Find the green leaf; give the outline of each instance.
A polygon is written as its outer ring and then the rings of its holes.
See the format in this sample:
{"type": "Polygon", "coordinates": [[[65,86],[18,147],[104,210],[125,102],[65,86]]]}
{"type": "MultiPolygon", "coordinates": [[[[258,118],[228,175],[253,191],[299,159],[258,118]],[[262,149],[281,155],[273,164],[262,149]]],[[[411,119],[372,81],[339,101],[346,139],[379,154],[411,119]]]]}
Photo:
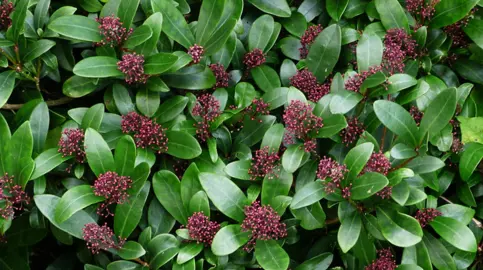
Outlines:
{"type": "Polygon", "coordinates": [[[139,5],[140,0],[121,0],[116,14],[119,18],[122,23],[122,26],[128,29],[130,28],[137,10],[139,5]]]}
{"type": "Polygon", "coordinates": [[[103,138],[98,132],[91,128],[88,128],[85,135],[85,140],[84,145],[86,153],[87,160],[90,167],[96,176],[98,176],[109,171],[115,171],[115,164],[113,156],[109,147],[103,138]]]}
{"type": "Polygon", "coordinates": [[[393,94],[410,87],[416,85],[418,81],[413,77],[409,75],[405,74],[395,74],[391,76],[388,79],[389,84],[388,89],[385,93],[389,94],[393,94]]]}
{"type": "Polygon", "coordinates": [[[353,183],[351,190],[351,199],[356,200],[362,200],[368,198],[384,188],[389,182],[387,178],[383,175],[378,173],[369,172],[364,174],[360,177],[356,179],[353,183]]]}
{"type": "Polygon", "coordinates": [[[243,160],[239,161],[235,161],[230,163],[226,166],[224,170],[226,174],[232,177],[243,180],[248,180],[252,179],[248,171],[250,169],[251,165],[251,161],[249,160],[243,160]]]}
{"type": "Polygon", "coordinates": [[[86,78],[74,75],[65,81],[63,85],[63,94],[69,97],[76,98],[78,98],[86,95],[91,93],[97,88],[96,81],[98,79],[90,78],[86,78]]]}
{"type": "Polygon", "coordinates": [[[138,243],[133,241],[127,241],[117,253],[121,258],[127,260],[131,260],[136,259],[144,255],[146,252],[142,246],[138,243]]]}
{"type": "Polygon", "coordinates": [[[249,4],[250,3],[262,11],[276,16],[279,17],[290,17],[291,13],[290,7],[288,5],[286,1],[287,0],[248,0],[249,4]]]}
{"type": "Polygon", "coordinates": [[[324,29],[320,34],[319,34],[310,47],[309,53],[306,60],[307,68],[315,75],[317,79],[320,83],[324,82],[326,78],[332,71],[335,65],[338,61],[341,48],[341,30],[340,25],[334,24],[324,29]]]}
{"type": "MultiPolygon", "coordinates": [[[[288,173],[284,170],[280,170],[280,172],[277,172],[276,179],[270,179],[274,176],[265,176],[264,180],[262,183],[261,199],[262,205],[274,205],[273,201],[276,197],[280,196],[284,196],[288,195],[293,182],[293,174],[288,173]]],[[[285,198],[279,198],[279,200],[285,201],[285,198]]]]}
{"type": "Polygon", "coordinates": [[[93,187],[89,185],[80,185],[70,189],[65,192],[55,208],[55,220],[60,224],[64,222],[74,215],[74,214],[90,205],[98,203],[105,200],[105,198],[101,196],[96,196],[93,191],[93,187]]]}
{"type": "Polygon", "coordinates": [[[344,163],[347,167],[348,171],[347,178],[351,179],[357,176],[362,170],[372,154],[374,147],[375,146],[369,142],[358,145],[350,150],[347,154],[344,160],[344,163]]]}
{"type": "Polygon", "coordinates": [[[82,230],[86,224],[93,223],[97,223],[86,211],[80,210],[67,220],[61,224],[56,222],[55,215],[55,209],[62,198],[52,195],[46,194],[44,195],[35,195],[34,198],[35,204],[43,215],[55,226],[61,230],[79,239],[83,239],[83,235],[82,230]]]}
{"type": "Polygon", "coordinates": [[[188,133],[179,131],[169,131],[166,133],[168,140],[168,154],[181,159],[192,159],[201,155],[202,151],[200,145],[196,139],[188,133]]]}
{"type": "Polygon", "coordinates": [[[462,143],[465,144],[472,142],[482,143],[483,141],[483,117],[475,117],[469,118],[461,116],[458,116],[457,119],[460,123],[460,127],[462,135],[462,143]]]}
{"type": "Polygon", "coordinates": [[[309,230],[313,230],[325,227],[326,216],[321,205],[317,202],[310,206],[298,209],[291,209],[292,214],[300,221],[300,226],[304,229],[309,230]]]}
{"type": "MultiPolygon", "coordinates": [[[[382,60],[383,49],[384,49],[382,41],[378,36],[374,35],[370,35],[364,34],[360,40],[357,45],[357,61],[359,72],[368,71],[370,67],[374,67],[380,65],[382,60]]],[[[335,0],[334,2],[340,2],[340,0],[335,0]]]]}
{"type": "Polygon", "coordinates": [[[172,1],[151,0],[151,4],[154,12],[161,12],[163,16],[163,32],[169,37],[177,42],[184,47],[188,48],[195,43],[195,39],[185,19],[179,10],[174,6],[172,1]]]}
{"type": "Polygon", "coordinates": [[[262,15],[255,20],[252,25],[249,32],[248,37],[248,51],[252,51],[255,49],[259,49],[267,53],[267,47],[270,41],[271,36],[275,26],[273,17],[269,15],[262,15]]]}
{"type": "Polygon", "coordinates": [[[32,61],[33,60],[50,50],[56,43],[53,41],[45,39],[41,39],[33,42],[29,44],[27,48],[23,53],[23,57],[22,57],[24,62],[32,61]]]}
{"type": "Polygon", "coordinates": [[[39,0],[39,1],[36,6],[34,14],[34,29],[43,28],[44,24],[48,21],[49,17],[48,16],[48,12],[51,0],[39,0]]]}
{"type": "Polygon", "coordinates": [[[331,264],[333,260],[333,254],[327,252],[318,255],[310,259],[305,261],[294,269],[297,270],[310,270],[315,269],[320,270],[324,270],[328,269],[331,264]]]}
{"type": "Polygon", "coordinates": [[[445,240],[452,245],[461,250],[469,252],[477,252],[477,243],[475,237],[470,229],[463,224],[458,221],[451,218],[439,216],[429,223],[432,228],[445,240]]]}
{"type": "Polygon", "coordinates": [[[177,95],[167,100],[161,104],[154,117],[155,117],[158,123],[164,123],[172,120],[182,113],[188,103],[189,99],[187,97],[183,96],[179,96],[177,95]]]}
{"type": "Polygon", "coordinates": [[[182,224],[187,224],[188,214],[187,208],[183,204],[181,197],[181,187],[180,182],[174,173],[165,170],[155,173],[153,179],[153,186],[156,197],[163,206],[176,220],[182,224]]]}
{"type": "Polygon", "coordinates": [[[284,126],[281,124],[275,124],[268,129],[264,135],[261,143],[260,148],[268,147],[269,154],[270,153],[277,152],[282,142],[284,134],[284,126]]]}
{"type": "Polygon", "coordinates": [[[347,122],[345,118],[342,114],[334,114],[327,118],[324,118],[323,121],[324,126],[320,129],[316,135],[317,138],[328,138],[339,133],[342,130],[347,127],[347,122]]]}
{"type": "Polygon", "coordinates": [[[431,137],[443,129],[453,117],[456,107],[457,103],[456,90],[455,88],[450,88],[440,93],[440,94],[431,102],[427,108],[421,121],[420,128],[421,134],[423,138],[426,133],[429,133],[429,137],[431,137]]]}
{"type": "Polygon", "coordinates": [[[478,62],[467,59],[458,59],[452,66],[457,73],[462,77],[467,80],[478,84],[483,84],[483,64],[478,63],[478,62]]]}
{"type": "Polygon", "coordinates": [[[104,104],[100,103],[93,106],[87,110],[82,119],[82,121],[81,125],[82,129],[86,130],[89,128],[91,128],[95,130],[99,130],[100,127],[104,116],[104,104]]]}
{"type": "Polygon", "coordinates": [[[483,144],[475,143],[468,143],[465,147],[465,149],[462,155],[459,165],[460,175],[463,181],[468,181],[476,168],[480,162],[483,158],[483,144]]]}
{"type": "Polygon", "coordinates": [[[158,109],[160,105],[160,94],[157,92],[150,91],[146,88],[138,90],[138,91],[136,95],[136,106],[140,112],[146,116],[151,117],[155,114],[158,109]]]}
{"type": "Polygon", "coordinates": [[[210,217],[210,210],[208,197],[204,191],[200,190],[191,198],[189,205],[189,214],[190,216],[196,212],[203,212],[206,216],[210,217]]]}
{"type": "MultiPolygon", "coordinates": [[[[140,264],[130,261],[119,260],[112,262],[107,265],[107,270],[144,270],[144,269],[140,264]]],[[[108,3],[109,3],[115,0],[110,0],[108,3]]],[[[88,269],[83,269],[86,270],[88,269]]]]}
{"type": "Polygon", "coordinates": [[[127,88],[120,84],[114,84],[113,87],[113,95],[114,101],[118,110],[121,114],[121,115],[125,115],[135,110],[135,107],[133,103],[130,95],[127,89],[127,88]]]}
{"type": "Polygon", "coordinates": [[[154,75],[163,73],[167,71],[175,64],[178,59],[176,55],[168,53],[159,53],[150,56],[146,58],[144,65],[144,70],[145,74],[154,75]]]}
{"type": "Polygon", "coordinates": [[[82,77],[93,78],[103,78],[121,76],[125,75],[118,69],[117,62],[119,61],[115,58],[104,56],[93,56],[82,60],[75,65],[73,70],[74,74],[82,77]]]}
{"type": "Polygon", "coordinates": [[[31,114],[29,120],[31,127],[34,145],[33,146],[33,151],[36,153],[40,153],[44,148],[46,140],[50,122],[49,111],[47,104],[45,102],[41,102],[37,105],[36,105],[31,114]]]}
{"type": "Polygon", "coordinates": [[[231,218],[240,222],[242,222],[245,216],[244,211],[244,206],[248,204],[247,198],[240,188],[229,179],[221,175],[212,173],[201,173],[199,176],[200,183],[210,199],[213,203],[222,213],[231,218]]]}
{"type": "Polygon", "coordinates": [[[376,0],[375,3],[376,8],[380,16],[382,23],[387,30],[395,28],[401,28],[408,32],[409,30],[409,25],[408,20],[404,11],[400,4],[397,0],[376,0]]]}
{"type": "Polygon", "coordinates": [[[20,35],[23,32],[28,10],[29,0],[19,0],[15,2],[14,12],[11,15],[11,20],[12,24],[7,31],[7,38],[12,41],[16,43],[17,43],[20,35]]]}
{"type": "Polygon", "coordinates": [[[116,172],[120,175],[131,175],[134,170],[135,165],[136,151],[136,146],[134,141],[131,136],[126,135],[121,137],[116,146],[114,157],[116,168],[116,172]]]}
{"type": "Polygon", "coordinates": [[[307,28],[307,22],[305,18],[301,13],[295,11],[291,14],[290,18],[285,18],[280,20],[280,21],[285,29],[291,34],[295,36],[301,38],[307,28]]]}
{"type": "Polygon", "coordinates": [[[473,42],[481,48],[483,49],[483,35],[481,34],[483,31],[483,20],[479,20],[475,18],[476,19],[473,19],[469,20],[468,24],[463,29],[466,34],[470,37],[473,42]]]}
{"type": "Polygon", "coordinates": [[[228,225],[220,229],[216,234],[213,240],[211,247],[212,252],[217,256],[225,256],[231,254],[248,242],[249,238],[249,232],[245,232],[241,231],[241,226],[237,224],[238,225],[228,225]]]}
{"type": "MultiPolygon", "coordinates": [[[[100,42],[102,38],[99,32],[99,24],[94,19],[79,15],[69,15],[67,16],[62,16],[56,19],[49,23],[48,28],[53,31],[61,35],[77,40],[92,42],[100,42]]],[[[99,72],[99,70],[96,71],[99,72]]]]}
{"type": "Polygon", "coordinates": [[[160,234],[151,240],[148,245],[147,250],[150,255],[151,255],[151,259],[149,263],[150,268],[155,269],[159,268],[171,260],[179,251],[179,247],[180,243],[173,235],[167,234],[160,234]]]}
{"type": "Polygon", "coordinates": [[[139,45],[141,45],[152,37],[153,33],[152,28],[147,25],[141,25],[133,31],[133,32],[125,42],[124,41],[123,47],[130,49],[132,49],[139,45]]]}
{"type": "Polygon", "coordinates": [[[43,152],[35,158],[35,169],[31,177],[33,179],[39,178],[58,166],[64,162],[72,158],[72,156],[63,157],[63,153],[59,153],[57,148],[52,148],[43,152]]]}
{"type": "Polygon", "coordinates": [[[183,175],[180,188],[181,196],[184,205],[188,210],[190,202],[192,198],[197,192],[202,190],[201,184],[199,183],[198,176],[199,172],[198,168],[195,163],[191,163],[186,170],[183,175]]]}
{"type": "Polygon", "coordinates": [[[302,144],[296,144],[288,146],[287,150],[283,153],[282,160],[282,165],[285,170],[290,173],[296,172],[295,171],[301,166],[303,158],[306,154],[306,153],[302,144]]]}
{"type": "Polygon", "coordinates": [[[289,265],[290,261],[289,255],[286,252],[278,243],[277,241],[273,240],[257,240],[255,250],[255,257],[262,268],[268,270],[274,270],[287,269],[289,265]]]}
{"type": "Polygon", "coordinates": [[[118,204],[115,209],[114,222],[114,231],[117,236],[125,238],[128,238],[135,229],[139,223],[141,219],[143,213],[143,209],[150,191],[150,182],[145,182],[142,188],[136,189],[132,188],[128,191],[129,197],[128,201],[122,204],[118,204]]]}
{"type": "Polygon", "coordinates": [[[396,159],[407,159],[413,157],[417,155],[416,151],[412,148],[402,143],[398,143],[400,144],[397,144],[392,148],[390,152],[392,157],[396,159]]]}
{"type": "Polygon", "coordinates": [[[199,65],[191,65],[181,69],[174,73],[164,74],[162,76],[163,81],[169,86],[180,89],[197,90],[208,89],[212,87],[216,83],[216,79],[211,70],[207,67],[199,65]]]}
{"type": "Polygon", "coordinates": [[[234,144],[244,144],[250,147],[254,145],[260,141],[263,137],[267,130],[275,123],[276,117],[271,115],[263,115],[254,120],[248,119],[244,121],[243,128],[237,136],[234,144]]]}
{"type": "Polygon", "coordinates": [[[338,21],[340,20],[344,12],[348,5],[349,1],[350,0],[330,0],[326,2],[326,8],[329,15],[333,20],[338,21]]]}
{"type": "Polygon", "coordinates": [[[29,159],[31,158],[33,150],[33,137],[29,121],[26,121],[18,128],[12,136],[9,142],[5,147],[6,151],[5,152],[8,157],[6,160],[7,167],[6,172],[14,176],[19,175],[23,167],[22,160],[29,159]]]}
{"type": "Polygon", "coordinates": [[[443,217],[447,217],[456,220],[465,225],[470,223],[476,211],[472,209],[461,205],[455,204],[447,204],[439,207],[436,209],[441,212],[443,217]]]}
{"type": "Polygon", "coordinates": [[[268,92],[280,87],[281,87],[280,79],[276,71],[272,68],[267,65],[261,65],[250,70],[250,72],[255,82],[260,89],[265,92],[268,92]]]}
{"type": "Polygon", "coordinates": [[[420,242],[422,238],[423,234],[422,230],[418,221],[412,217],[408,215],[401,213],[395,211],[388,208],[377,207],[377,214],[378,222],[380,226],[383,236],[392,244],[399,247],[408,247],[416,244],[420,242]]]}
{"type": "Polygon", "coordinates": [[[415,174],[423,174],[433,172],[445,166],[445,164],[441,159],[431,156],[419,156],[421,157],[417,157],[410,162],[408,163],[407,168],[409,168],[413,170],[415,174]]]}
{"type": "Polygon", "coordinates": [[[152,36],[146,41],[142,43],[134,49],[136,52],[145,55],[150,55],[157,52],[157,46],[160,36],[162,30],[163,20],[163,15],[159,12],[155,12],[144,21],[143,25],[149,26],[152,31],[152,36]]]}
{"type": "Polygon", "coordinates": [[[147,214],[148,224],[152,230],[152,235],[156,236],[157,235],[162,233],[166,233],[170,232],[175,225],[176,221],[162,206],[156,198],[153,198],[149,206],[147,214]]]}
{"type": "Polygon", "coordinates": [[[297,191],[293,197],[290,207],[292,209],[297,209],[305,207],[314,204],[322,199],[326,196],[325,187],[322,182],[322,181],[318,180],[307,184],[297,191]]]}
{"type": "Polygon", "coordinates": [[[176,262],[179,264],[183,264],[192,259],[200,253],[204,249],[204,245],[201,243],[197,243],[191,242],[182,247],[179,252],[177,258],[176,262]]]}
{"type": "Polygon", "coordinates": [[[425,233],[423,238],[423,242],[426,247],[428,252],[431,259],[431,263],[438,269],[456,270],[457,268],[453,259],[448,251],[445,246],[441,243],[439,239],[437,239],[429,233],[425,233]]]}
{"type": "Polygon", "coordinates": [[[216,27],[222,16],[222,11],[226,2],[222,0],[209,0],[207,1],[203,1],[201,5],[198,21],[196,28],[196,43],[202,46],[204,46],[212,35],[213,31],[216,27]]]}
{"type": "Polygon", "coordinates": [[[344,90],[343,91],[339,91],[335,93],[330,101],[330,112],[333,114],[344,114],[348,112],[352,109],[361,101],[363,97],[361,94],[352,91],[348,91],[344,90]]]}
{"type": "Polygon", "coordinates": [[[360,215],[356,212],[352,212],[352,213],[342,219],[341,220],[341,225],[338,231],[337,238],[340,247],[343,252],[346,253],[355,245],[359,237],[361,231],[362,225],[361,219],[360,215]]]}
{"type": "Polygon", "coordinates": [[[389,101],[379,100],[374,103],[374,110],[379,120],[390,130],[412,146],[418,145],[418,129],[414,120],[409,113],[402,107],[396,103],[389,101]]]}
{"type": "Polygon", "coordinates": [[[450,25],[464,18],[479,1],[480,0],[443,0],[435,6],[435,13],[433,17],[430,22],[430,26],[433,28],[441,28],[445,26],[450,25]]]}
{"type": "Polygon", "coordinates": [[[15,71],[5,71],[1,73],[0,74],[0,107],[2,107],[8,100],[13,91],[15,83],[15,71]]]}

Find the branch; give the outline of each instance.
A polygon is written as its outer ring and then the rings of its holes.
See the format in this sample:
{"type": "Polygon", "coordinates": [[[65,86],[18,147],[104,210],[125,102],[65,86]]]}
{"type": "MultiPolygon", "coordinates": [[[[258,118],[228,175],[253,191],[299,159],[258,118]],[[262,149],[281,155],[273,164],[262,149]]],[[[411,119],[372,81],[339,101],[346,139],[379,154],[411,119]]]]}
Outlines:
{"type": "Polygon", "coordinates": [[[132,261],[134,261],[146,267],[149,267],[149,264],[146,262],[145,262],[138,258],[137,258],[132,261]]]}
{"type": "MultiPolygon", "coordinates": [[[[46,101],[46,103],[48,107],[52,107],[61,105],[66,104],[73,100],[72,98],[68,97],[62,97],[62,98],[54,100],[50,100],[46,101]]],[[[25,104],[5,104],[5,105],[0,108],[0,109],[11,110],[19,110],[25,104]]]]}
{"type": "MultiPolygon", "coordinates": [[[[481,222],[475,218],[472,218],[472,220],[476,225],[478,228],[483,229],[483,225],[482,222],[481,222]]],[[[442,196],[439,197],[439,198],[445,201],[450,204],[453,204],[453,202],[446,198],[442,196]]]]}

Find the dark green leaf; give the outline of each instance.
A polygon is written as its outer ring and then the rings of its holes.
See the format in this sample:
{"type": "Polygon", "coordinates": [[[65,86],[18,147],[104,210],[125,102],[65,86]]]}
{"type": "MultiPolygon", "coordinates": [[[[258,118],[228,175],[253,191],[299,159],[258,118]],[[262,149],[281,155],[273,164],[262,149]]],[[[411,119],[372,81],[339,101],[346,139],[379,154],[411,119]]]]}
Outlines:
{"type": "Polygon", "coordinates": [[[281,87],[280,79],[276,71],[267,65],[262,65],[255,68],[251,69],[251,74],[255,82],[260,89],[265,92],[273,91],[275,89],[281,87]]]}
{"type": "Polygon", "coordinates": [[[15,74],[17,74],[13,71],[7,71],[0,73],[0,107],[2,107],[8,100],[13,91],[15,83],[15,74]]]}
{"type": "Polygon", "coordinates": [[[26,20],[28,10],[29,0],[19,0],[15,2],[15,7],[13,12],[11,15],[11,20],[12,24],[8,29],[7,34],[7,38],[12,41],[16,43],[18,41],[20,34],[24,31],[24,27],[26,20]]]}
{"type": "Polygon", "coordinates": [[[105,200],[105,198],[94,194],[93,189],[90,185],[80,185],[70,189],[65,192],[55,208],[55,220],[60,224],[64,222],[74,215],[74,214],[90,205],[100,202],[105,200]]]}
{"type": "Polygon", "coordinates": [[[326,7],[327,11],[331,18],[335,20],[335,21],[339,21],[348,5],[349,1],[350,0],[329,0],[327,1],[326,2],[326,7]]]}
{"type": "Polygon", "coordinates": [[[341,30],[340,26],[333,24],[322,31],[317,37],[311,46],[306,61],[308,69],[316,76],[318,81],[322,83],[331,72],[338,60],[341,49],[341,30]]]}
{"type": "Polygon", "coordinates": [[[429,137],[431,137],[443,129],[453,117],[456,107],[457,103],[456,90],[455,88],[449,88],[438,95],[429,105],[425,112],[420,125],[420,129],[422,137],[427,133],[429,133],[429,137]]]}
{"type": "Polygon", "coordinates": [[[162,103],[161,105],[154,116],[159,123],[164,123],[172,120],[182,113],[188,103],[189,98],[182,96],[175,96],[171,98],[162,103]]]}
{"type": "Polygon", "coordinates": [[[167,234],[160,234],[151,240],[148,245],[147,250],[152,257],[149,263],[150,268],[157,269],[159,268],[171,260],[179,251],[179,247],[180,243],[173,235],[167,234]]]}
{"type": "Polygon", "coordinates": [[[408,247],[416,244],[420,242],[422,238],[423,234],[422,230],[418,221],[412,217],[406,214],[400,213],[388,208],[382,208],[378,207],[377,210],[378,223],[380,224],[381,231],[384,236],[390,243],[399,247],[408,247]]]}
{"type": "Polygon", "coordinates": [[[347,178],[350,179],[356,177],[362,170],[369,159],[373,151],[374,147],[373,143],[367,142],[369,143],[364,143],[357,146],[351,149],[347,154],[344,160],[344,164],[347,166],[348,172],[347,178]]]}
{"type": "Polygon", "coordinates": [[[460,173],[462,180],[467,181],[471,178],[470,177],[480,162],[483,158],[483,144],[477,143],[468,143],[466,146],[460,161],[459,167],[460,173]]]}
{"type": "Polygon", "coordinates": [[[128,29],[131,25],[133,21],[134,17],[139,5],[140,0],[121,0],[117,11],[117,15],[122,23],[122,26],[128,29]]]}
{"type": "Polygon", "coordinates": [[[249,160],[244,160],[240,161],[235,161],[230,163],[225,167],[224,171],[231,177],[232,177],[243,180],[250,180],[251,176],[248,172],[251,166],[251,161],[249,160]]]}
{"type": "Polygon", "coordinates": [[[145,74],[154,75],[163,73],[167,71],[175,64],[178,59],[176,55],[168,53],[159,53],[150,56],[146,58],[144,65],[144,70],[145,74]]]}
{"type": "Polygon", "coordinates": [[[442,269],[455,270],[457,269],[453,259],[448,251],[445,246],[441,243],[439,239],[436,238],[429,233],[425,233],[423,238],[423,242],[426,247],[428,252],[431,259],[432,264],[438,269],[442,269]]]}
{"type": "MultiPolygon", "coordinates": [[[[70,15],[66,16],[63,16],[56,19],[49,23],[48,28],[53,31],[61,35],[77,40],[92,42],[100,42],[102,38],[99,32],[99,24],[93,19],[84,16],[78,15],[70,15]]],[[[96,71],[99,72],[99,70],[96,71]]]]}
{"type": "Polygon", "coordinates": [[[178,221],[182,224],[186,224],[188,216],[187,208],[183,204],[181,197],[181,193],[180,182],[174,173],[164,170],[156,173],[153,178],[153,186],[156,197],[166,210],[178,221]]]}
{"type": "Polygon", "coordinates": [[[470,229],[463,224],[458,221],[451,218],[439,216],[429,223],[434,230],[445,240],[452,245],[461,250],[469,252],[477,252],[477,243],[475,237],[470,229]]]}
{"type": "Polygon", "coordinates": [[[133,31],[133,32],[125,42],[123,46],[126,48],[130,48],[131,49],[145,42],[152,37],[153,33],[152,29],[147,25],[141,25],[133,31]]]}
{"type": "Polygon", "coordinates": [[[117,236],[125,238],[128,238],[135,229],[140,221],[143,211],[143,209],[150,191],[150,182],[145,182],[143,187],[136,190],[132,188],[128,191],[129,197],[128,201],[117,205],[115,210],[114,221],[114,231],[117,236]]]}
{"type": "Polygon", "coordinates": [[[197,243],[191,242],[182,247],[179,252],[177,258],[176,262],[179,264],[183,264],[192,259],[196,256],[204,249],[204,245],[200,243],[197,243]]]}
{"type": "Polygon", "coordinates": [[[180,44],[187,49],[195,43],[195,39],[186,21],[180,11],[175,8],[171,1],[154,0],[151,1],[154,12],[161,12],[163,16],[163,31],[166,35],[180,44]]]}
{"type": "Polygon", "coordinates": [[[443,0],[435,6],[435,12],[434,16],[431,20],[430,25],[433,28],[440,28],[445,26],[450,25],[464,18],[470,11],[480,0],[443,0]]]}
{"type": "Polygon", "coordinates": [[[92,171],[98,176],[109,171],[115,171],[115,164],[113,156],[109,147],[105,141],[99,133],[92,128],[88,128],[85,135],[85,141],[84,145],[86,153],[87,160],[92,171]]]}
{"type": "Polygon", "coordinates": [[[255,257],[260,265],[263,269],[272,270],[287,269],[289,265],[290,261],[289,255],[285,251],[278,243],[277,241],[273,240],[257,240],[255,250],[255,257]]]}
{"type": "Polygon", "coordinates": [[[397,0],[376,0],[375,3],[376,8],[380,16],[382,23],[387,30],[395,28],[401,28],[409,32],[409,25],[408,20],[404,11],[400,4],[397,0]]]}
{"type": "Polygon", "coordinates": [[[47,104],[45,102],[41,102],[37,105],[36,105],[31,114],[29,119],[31,127],[34,145],[33,146],[33,151],[36,153],[40,153],[44,148],[46,140],[50,122],[49,111],[47,104]]]}
{"type": "Polygon", "coordinates": [[[287,150],[283,153],[282,160],[282,165],[285,170],[290,173],[292,173],[296,171],[301,165],[303,160],[306,153],[302,144],[296,144],[288,146],[287,150]]]}
{"type": "Polygon", "coordinates": [[[182,159],[192,159],[200,155],[202,151],[200,146],[197,140],[192,136],[185,132],[175,131],[167,131],[168,143],[168,151],[167,153],[175,157],[182,159]]]}
{"type": "Polygon", "coordinates": [[[315,269],[320,270],[324,270],[328,269],[333,259],[333,255],[330,253],[323,253],[321,254],[316,256],[308,260],[307,260],[295,268],[295,270],[310,270],[315,269]]]}
{"type": "MultiPolygon", "coordinates": [[[[374,35],[366,35],[368,34],[362,36],[361,40],[357,43],[357,61],[359,72],[367,71],[370,67],[374,67],[380,65],[382,60],[383,49],[384,49],[382,41],[378,36],[374,35]]],[[[341,2],[341,0],[335,0],[331,2],[341,2]]]]}
{"type": "Polygon", "coordinates": [[[320,200],[326,196],[325,188],[323,184],[319,179],[317,181],[309,183],[304,186],[298,191],[296,192],[290,205],[291,209],[297,209],[305,207],[311,205],[320,200]]]}
{"type": "Polygon", "coordinates": [[[127,241],[117,253],[121,258],[127,260],[131,260],[136,259],[144,255],[146,252],[142,246],[138,243],[133,241],[127,241]]]}
{"type": "Polygon", "coordinates": [[[116,172],[120,175],[131,175],[134,170],[135,165],[136,151],[136,146],[134,140],[129,136],[125,135],[119,140],[116,146],[114,157],[116,168],[116,172]]]}
{"type": "Polygon", "coordinates": [[[121,76],[125,75],[118,69],[117,63],[119,61],[115,58],[104,56],[93,56],[95,57],[90,57],[82,60],[75,65],[73,70],[74,74],[82,77],[93,78],[102,78],[111,77],[121,76]]]}
{"type": "Polygon", "coordinates": [[[140,112],[146,116],[151,117],[155,114],[158,109],[160,105],[160,94],[156,92],[150,91],[146,88],[138,90],[138,91],[136,95],[136,106],[140,112]]]}
{"type": "Polygon", "coordinates": [[[29,45],[23,54],[23,61],[27,62],[35,59],[50,50],[56,43],[53,41],[45,39],[41,39],[33,42],[29,44],[29,45]]]}
{"type": "Polygon", "coordinates": [[[182,68],[175,73],[166,74],[162,76],[163,81],[169,86],[181,89],[195,90],[199,90],[211,88],[216,82],[216,79],[211,70],[207,67],[199,65],[193,65],[182,68]]]}
{"type": "Polygon", "coordinates": [[[66,161],[72,158],[72,156],[63,157],[63,153],[59,153],[57,148],[52,148],[43,152],[35,158],[35,169],[31,177],[33,179],[38,178],[49,172],[56,167],[66,161]]]}
{"type": "Polygon", "coordinates": [[[287,0],[248,0],[249,4],[250,3],[262,11],[279,17],[290,17],[291,13],[291,11],[286,1],[287,0]]]}
{"type": "Polygon", "coordinates": [[[215,236],[211,245],[211,249],[214,254],[218,256],[225,256],[231,254],[246,243],[249,239],[249,232],[242,232],[240,225],[227,225],[219,230],[215,236]]]}
{"type": "Polygon", "coordinates": [[[365,173],[354,181],[351,190],[351,199],[356,200],[360,200],[368,198],[374,194],[381,190],[389,183],[387,179],[384,175],[377,173],[367,172],[369,173],[365,173]]]}
{"type": "Polygon", "coordinates": [[[445,164],[441,159],[431,156],[421,156],[414,159],[410,162],[408,163],[407,167],[413,170],[415,174],[423,174],[432,172],[437,170],[445,166],[445,164]]]}
{"type": "Polygon", "coordinates": [[[81,126],[83,130],[88,130],[86,129],[91,128],[95,130],[99,130],[101,124],[104,117],[104,104],[100,103],[93,106],[87,110],[82,119],[82,121],[81,126]]]}

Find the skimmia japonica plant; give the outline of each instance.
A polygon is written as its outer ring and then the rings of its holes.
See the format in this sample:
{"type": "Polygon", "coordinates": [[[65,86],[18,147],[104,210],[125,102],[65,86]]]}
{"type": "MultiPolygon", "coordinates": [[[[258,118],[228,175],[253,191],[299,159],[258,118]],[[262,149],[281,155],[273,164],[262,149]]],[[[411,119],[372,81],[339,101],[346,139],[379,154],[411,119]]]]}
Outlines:
{"type": "Polygon", "coordinates": [[[483,60],[483,0],[7,0],[0,1],[0,269],[83,269],[88,270],[161,269],[378,270],[483,270],[483,60]]]}

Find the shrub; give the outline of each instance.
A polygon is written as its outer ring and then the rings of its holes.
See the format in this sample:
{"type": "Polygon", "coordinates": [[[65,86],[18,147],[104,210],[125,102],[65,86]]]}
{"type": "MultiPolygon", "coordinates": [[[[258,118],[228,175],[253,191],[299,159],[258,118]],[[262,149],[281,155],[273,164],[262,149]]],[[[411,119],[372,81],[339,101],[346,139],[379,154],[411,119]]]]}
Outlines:
{"type": "Polygon", "coordinates": [[[483,118],[483,38],[482,1],[476,0],[136,0],[100,0],[56,1],[3,0],[0,4],[0,228],[0,261],[3,269],[247,269],[251,268],[282,269],[481,269],[483,264],[482,198],[483,118]]]}

